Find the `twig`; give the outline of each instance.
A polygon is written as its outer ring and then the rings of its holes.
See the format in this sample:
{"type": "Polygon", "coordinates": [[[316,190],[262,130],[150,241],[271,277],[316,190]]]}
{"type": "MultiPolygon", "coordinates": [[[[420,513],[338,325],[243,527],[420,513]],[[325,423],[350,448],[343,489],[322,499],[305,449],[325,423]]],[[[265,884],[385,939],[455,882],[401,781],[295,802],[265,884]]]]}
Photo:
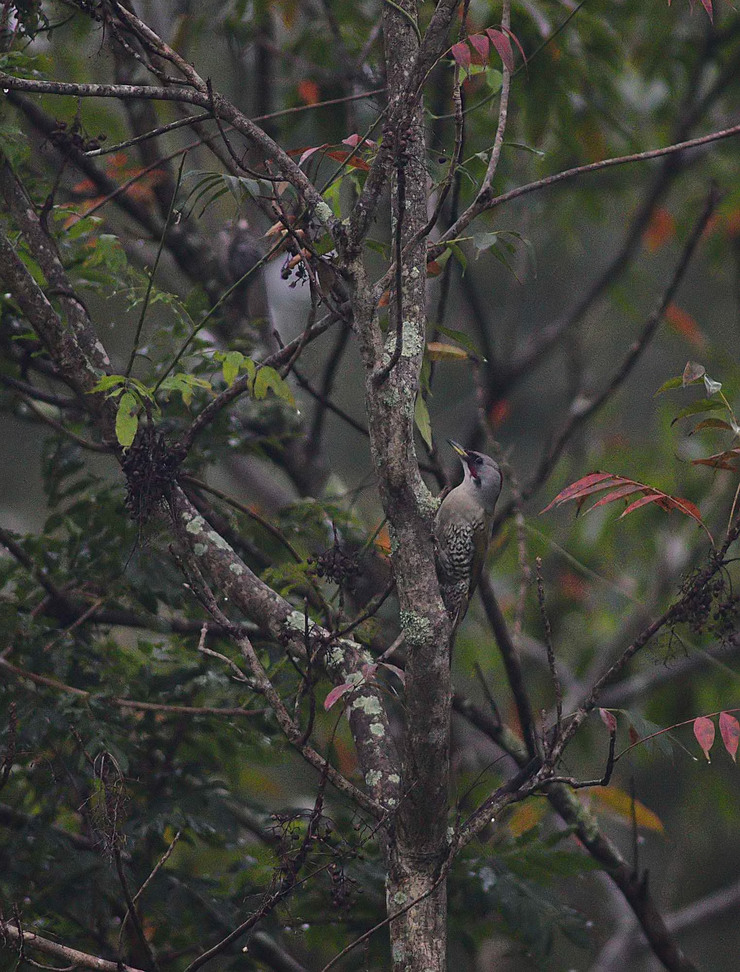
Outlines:
{"type": "MultiPolygon", "coordinates": [[[[558,673],[552,638],[552,631],[549,616],[546,609],[544,585],[542,573],[542,559],[538,556],[536,560],[537,590],[538,600],[543,624],[547,654],[548,664],[556,698],[556,716],[555,741],[559,737],[561,729],[563,704],[562,687],[558,673]]],[[[611,754],[613,761],[613,750],[611,754]]]]}
{"type": "Polygon", "coordinates": [[[297,563],[303,563],[304,558],[295,548],[280,529],[252,508],[236,500],[223,491],[206,483],[200,479],[189,474],[182,473],[179,477],[180,480],[216,497],[250,518],[268,532],[283,545],[297,563]]]}
{"type": "MultiPolygon", "coordinates": [[[[14,927],[11,921],[0,920],[0,946],[4,937],[10,942],[23,946],[27,946],[70,963],[73,968],[79,967],[94,970],[94,972],[141,972],[143,971],[120,962],[109,961],[93,955],[71,948],[41,937],[33,930],[24,930],[19,927],[14,927]]],[[[16,918],[16,926],[20,924],[16,918]]]]}
{"type": "Polygon", "coordinates": [[[696,148],[740,134],[740,124],[709,133],[709,134],[660,148],[604,160],[568,169],[514,189],[495,197],[488,193],[483,197],[476,197],[478,205],[465,211],[439,241],[430,247],[427,259],[434,259],[444,251],[446,243],[453,241],[462,234],[473,219],[482,212],[491,210],[512,200],[588,173],[600,171],[617,166],[638,162],[643,162],[696,148]]]}
{"type": "Polygon", "coordinates": [[[141,335],[154,283],[154,280],[164,247],[167,235],[173,216],[175,204],[180,187],[184,165],[187,157],[184,153],[181,160],[164,226],[160,239],[153,267],[150,272],[140,314],[135,333],[133,343],[125,373],[126,377],[130,375],[138,352],[141,335]]]}

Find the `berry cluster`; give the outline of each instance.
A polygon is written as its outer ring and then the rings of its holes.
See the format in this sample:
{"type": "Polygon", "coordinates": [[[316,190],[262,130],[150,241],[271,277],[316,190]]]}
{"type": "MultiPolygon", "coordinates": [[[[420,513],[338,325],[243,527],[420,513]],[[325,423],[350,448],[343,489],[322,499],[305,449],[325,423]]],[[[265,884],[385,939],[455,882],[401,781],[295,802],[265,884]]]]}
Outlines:
{"type": "Polygon", "coordinates": [[[355,556],[346,552],[336,539],[334,545],[315,558],[308,558],[307,563],[316,565],[309,571],[318,577],[335,583],[341,587],[352,590],[360,571],[360,566],[355,556]]]}

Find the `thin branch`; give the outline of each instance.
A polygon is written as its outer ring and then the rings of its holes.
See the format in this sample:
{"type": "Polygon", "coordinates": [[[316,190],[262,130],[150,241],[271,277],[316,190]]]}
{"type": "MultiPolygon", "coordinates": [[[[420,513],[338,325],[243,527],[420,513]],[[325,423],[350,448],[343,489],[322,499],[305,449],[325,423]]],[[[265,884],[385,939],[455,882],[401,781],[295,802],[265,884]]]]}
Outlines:
{"type": "Polygon", "coordinates": [[[476,216],[513,200],[531,193],[591,172],[597,172],[617,166],[638,162],[643,162],[696,148],[740,134],[740,124],[702,136],[661,148],[608,159],[568,169],[514,189],[495,197],[488,193],[476,199],[476,204],[464,212],[453,225],[429,250],[428,259],[434,259],[444,251],[446,243],[453,241],[462,234],[476,216]]]}
{"type": "MultiPolygon", "coordinates": [[[[489,193],[498,165],[503,144],[507,122],[509,98],[511,83],[511,73],[504,63],[503,68],[497,128],[492,149],[487,168],[479,193],[489,193]]],[[[505,32],[510,31],[511,17],[511,0],[503,0],[502,17],[502,26],[505,32]]]]}
{"type": "Polygon", "coordinates": [[[67,962],[73,968],[82,968],[91,969],[95,972],[143,972],[119,961],[110,961],[71,948],[41,937],[34,931],[28,931],[18,927],[19,922],[14,926],[11,922],[0,919],[0,947],[4,939],[10,944],[15,944],[21,947],[29,947],[67,962]]]}

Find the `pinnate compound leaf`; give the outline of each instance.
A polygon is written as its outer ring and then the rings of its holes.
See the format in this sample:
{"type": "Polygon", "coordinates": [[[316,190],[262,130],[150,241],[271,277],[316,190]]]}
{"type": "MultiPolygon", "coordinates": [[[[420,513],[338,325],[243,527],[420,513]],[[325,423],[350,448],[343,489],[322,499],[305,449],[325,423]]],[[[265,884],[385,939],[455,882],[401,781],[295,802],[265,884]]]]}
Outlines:
{"type": "Polygon", "coordinates": [[[342,683],[331,690],[326,697],[324,703],[324,707],[326,711],[330,710],[339,698],[356,687],[351,683],[342,683]]]}
{"type": "Polygon", "coordinates": [[[734,716],[727,712],[721,712],[719,718],[719,726],[722,739],[725,747],[728,753],[735,763],[737,761],[737,751],[740,740],[740,724],[734,716]]]}
{"type": "Polygon", "coordinates": [[[708,762],[712,762],[709,755],[715,739],[715,726],[711,719],[707,717],[701,716],[694,720],[693,726],[693,730],[695,737],[701,748],[708,762]]]}
{"type": "MultiPolygon", "coordinates": [[[[577,499],[588,494],[599,483],[603,484],[607,480],[612,480],[613,476],[609,473],[597,472],[589,474],[581,479],[562,490],[540,513],[544,513],[555,507],[569,500],[577,499]]],[[[599,489],[604,488],[604,485],[596,487],[599,489]]]]}
{"type": "Polygon", "coordinates": [[[733,448],[702,459],[691,460],[693,465],[706,465],[718,469],[722,469],[736,472],[740,470],[740,466],[734,464],[740,462],[740,448],[733,448]]]}
{"type": "Polygon", "coordinates": [[[621,518],[644,506],[653,503],[666,511],[676,510],[692,518],[703,528],[711,541],[711,536],[702,519],[698,507],[690,501],[680,497],[673,496],[649,485],[610,473],[594,472],[565,488],[541,511],[543,513],[572,499],[578,503],[579,508],[588,496],[607,489],[611,491],[595,503],[591,509],[617,501],[635,493],[643,493],[642,497],[629,505],[622,513],[621,518]]]}
{"type": "Polygon", "coordinates": [[[115,430],[117,439],[120,445],[125,449],[131,446],[135,438],[138,427],[138,411],[139,405],[136,396],[130,392],[125,392],[120,399],[116,416],[115,430]]]}

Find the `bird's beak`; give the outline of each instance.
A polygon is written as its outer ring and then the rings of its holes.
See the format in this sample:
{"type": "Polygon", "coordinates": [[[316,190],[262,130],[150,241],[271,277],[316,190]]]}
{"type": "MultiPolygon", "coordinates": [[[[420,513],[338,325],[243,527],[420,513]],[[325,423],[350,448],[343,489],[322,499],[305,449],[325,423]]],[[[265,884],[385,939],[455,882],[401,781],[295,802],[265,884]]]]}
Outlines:
{"type": "Polygon", "coordinates": [[[468,454],[466,449],[463,448],[460,444],[453,440],[449,439],[448,438],[448,442],[456,453],[463,459],[467,459],[468,454]]]}

